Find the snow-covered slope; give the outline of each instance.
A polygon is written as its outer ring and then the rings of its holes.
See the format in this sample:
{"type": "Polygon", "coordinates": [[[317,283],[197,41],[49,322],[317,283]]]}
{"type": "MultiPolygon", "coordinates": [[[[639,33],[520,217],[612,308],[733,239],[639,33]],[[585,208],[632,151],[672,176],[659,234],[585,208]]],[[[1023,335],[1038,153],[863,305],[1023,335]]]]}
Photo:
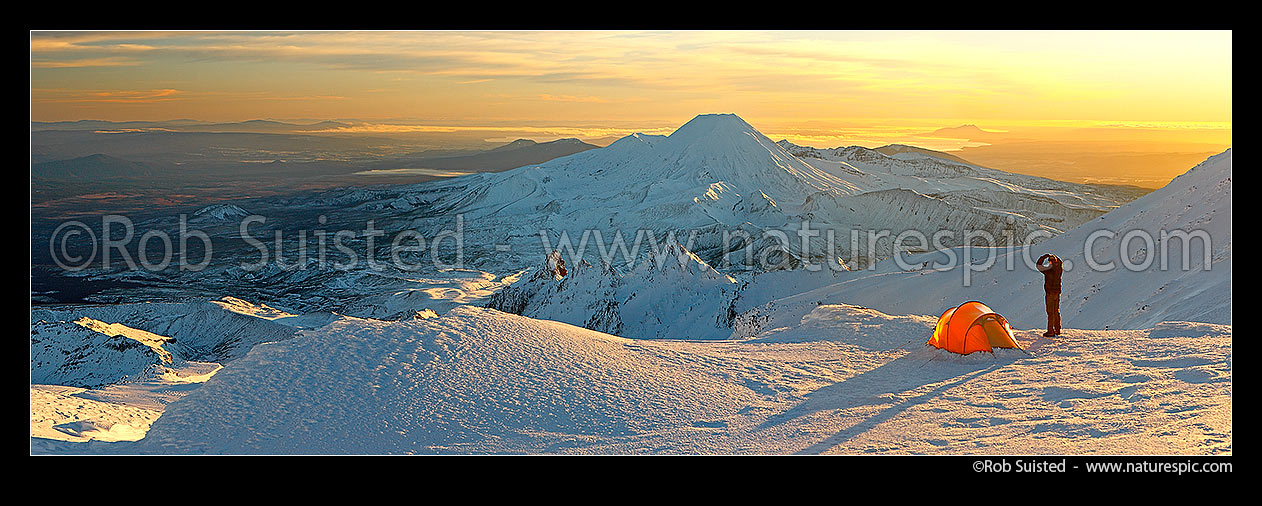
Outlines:
{"type": "Polygon", "coordinates": [[[600,444],[612,440],[633,440],[703,424],[734,413],[755,399],[754,392],[716,377],[699,363],[674,367],[632,341],[560,323],[541,321],[481,308],[461,307],[442,317],[399,322],[347,319],[288,341],[263,345],[217,374],[200,389],[169,407],[134,450],[142,452],[251,453],[419,453],[518,452],[528,448],[556,450],[600,444]]]}
{"type": "Polygon", "coordinates": [[[1073,339],[1044,339],[1029,331],[1018,331],[1018,339],[1029,351],[959,356],[924,347],[933,317],[895,317],[855,306],[821,304],[798,321],[759,333],[749,342],[691,342],[623,339],[561,323],[537,320],[483,308],[459,307],[440,317],[398,322],[346,319],[286,341],[261,345],[217,374],[201,388],[169,406],[141,442],[87,447],[87,451],[135,453],[870,453],[1210,454],[1231,452],[1231,327],[1189,323],[1164,323],[1146,331],[1072,331],[1073,339]]]}
{"type": "Polygon", "coordinates": [[[535,318],[559,321],[630,338],[722,339],[728,336],[739,286],[736,280],[715,270],[677,242],[671,241],[665,246],[662,258],[644,261],[636,269],[624,274],[603,261],[598,268],[583,260],[567,267],[559,252],[550,253],[545,263],[520,280],[497,293],[488,300],[487,307],[535,318]]]}
{"type": "MultiPolygon", "coordinates": [[[[949,261],[945,254],[927,254],[912,258],[914,264],[930,262],[930,268],[909,272],[885,268],[841,274],[843,280],[778,301],[781,306],[799,301],[837,301],[864,305],[897,314],[935,314],[967,300],[982,300],[1017,326],[1029,328],[1045,324],[1042,276],[1032,268],[1032,261],[1045,253],[1054,253],[1066,261],[1061,305],[1062,321],[1066,327],[1102,329],[1107,328],[1148,328],[1162,321],[1181,320],[1231,324],[1231,150],[1210,158],[1172,181],[1165,187],[1072,230],[1026,249],[994,256],[994,265],[986,266],[987,251],[973,251],[969,285],[964,284],[964,264],[952,269],[933,269],[949,261]],[[1091,268],[1085,249],[1094,234],[1090,260],[1101,268],[1091,268]],[[1134,236],[1127,245],[1122,243],[1129,233],[1134,236]],[[1190,242],[1176,234],[1192,236],[1190,242]],[[1171,238],[1162,241],[1163,232],[1171,238]]],[[[951,252],[961,258],[964,252],[957,248],[951,252]]]]}
{"type": "Polygon", "coordinates": [[[160,366],[161,372],[154,370],[141,375],[128,377],[125,382],[90,388],[34,383],[30,384],[32,450],[38,452],[40,447],[53,441],[85,442],[90,440],[103,441],[134,441],[143,438],[151,423],[160,417],[164,407],[194,390],[221,369],[220,364],[188,361],[160,366]]]}
{"type": "Polygon", "coordinates": [[[76,396],[84,392],[84,388],[54,385],[33,385],[30,389],[32,453],[41,453],[40,448],[47,446],[59,446],[54,441],[69,441],[81,443],[91,440],[112,441],[133,441],[141,439],[152,422],[160,417],[161,411],[109,402],[103,402],[76,396]]]}

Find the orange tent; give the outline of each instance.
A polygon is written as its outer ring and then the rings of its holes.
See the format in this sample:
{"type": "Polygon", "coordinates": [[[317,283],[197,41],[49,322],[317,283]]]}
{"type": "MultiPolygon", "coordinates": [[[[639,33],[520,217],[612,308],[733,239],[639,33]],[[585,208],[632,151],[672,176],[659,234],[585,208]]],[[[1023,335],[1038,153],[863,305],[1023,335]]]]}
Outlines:
{"type": "Polygon", "coordinates": [[[1013,336],[1008,322],[983,303],[971,300],[957,307],[946,310],[939,318],[932,336],[926,344],[955,353],[968,354],[979,351],[993,352],[994,348],[1020,348],[1013,336]]]}

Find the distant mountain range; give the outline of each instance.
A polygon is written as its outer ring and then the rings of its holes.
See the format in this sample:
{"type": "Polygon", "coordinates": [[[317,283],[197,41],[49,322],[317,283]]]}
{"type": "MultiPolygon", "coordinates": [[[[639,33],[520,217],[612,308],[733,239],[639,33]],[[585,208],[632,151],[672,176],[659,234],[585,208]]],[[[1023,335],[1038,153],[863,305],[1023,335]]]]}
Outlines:
{"type": "Polygon", "coordinates": [[[460,154],[438,151],[427,151],[376,162],[372,165],[379,168],[413,166],[434,169],[462,170],[477,172],[496,172],[541,163],[600,147],[574,138],[566,138],[553,141],[540,143],[527,139],[519,139],[507,144],[485,151],[460,154]]]}
{"type": "Polygon", "coordinates": [[[33,163],[30,169],[32,180],[72,182],[96,182],[150,177],[158,175],[158,171],[148,164],[131,161],[103,154],[94,154],[65,160],[33,163]]]}
{"type": "MultiPolygon", "coordinates": [[[[955,155],[943,152],[919,147],[901,144],[891,144],[871,149],[871,150],[894,158],[908,158],[900,155],[906,153],[922,156],[926,156],[951,162],[976,166],[980,165],[955,155]]],[[[849,147],[840,147],[825,149],[795,145],[787,140],[777,141],[778,145],[795,156],[807,158],[825,159],[845,150],[849,147]]],[[[852,146],[848,148],[856,148],[852,146]]]]}
{"type": "Polygon", "coordinates": [[[900,144],[891,144],[873,149],[876,151],[894,157],[902,153],[912,153],[929,156],[955,162],[973,165],[979,165],[960,157],[947,153],[918,147],[900,144]]]}

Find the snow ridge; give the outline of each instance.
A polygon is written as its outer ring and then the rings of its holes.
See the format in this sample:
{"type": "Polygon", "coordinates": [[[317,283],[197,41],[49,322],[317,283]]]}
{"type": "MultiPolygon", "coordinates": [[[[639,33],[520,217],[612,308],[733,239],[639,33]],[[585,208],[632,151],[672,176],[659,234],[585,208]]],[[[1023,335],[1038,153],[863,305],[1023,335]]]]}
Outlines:
{"type": "Polygon", "coordinates": [[[124,322],[128,328],[168,339],[162,347],[178,359],[226,363],[242,356],[259,343],[289,339],[295,334],[296,328],[259,315],[267,313],[262,307],[254,307],[238,299],[226,298],[224,302],[212,301],[181,303],[145,303],[74,307],[54,309],[36,309],[31,311],[31,322],[45,321],[54,324],[60,322],[73,322],[84,317],[101,322],[124,322]],[[252,307],[256,314],[246,313],[245,307],[252,307]]]}
{"type": "Polygon", "coordinates": [[[123,326],[85,318],[71,322],[36,321],[31,324],[31,383],[36,384],[50,384],[92,388],[118,382],[144,380],[161,374],[165,366],[173,363],[173,356],[162,347],[167,338],[123,326]]]}

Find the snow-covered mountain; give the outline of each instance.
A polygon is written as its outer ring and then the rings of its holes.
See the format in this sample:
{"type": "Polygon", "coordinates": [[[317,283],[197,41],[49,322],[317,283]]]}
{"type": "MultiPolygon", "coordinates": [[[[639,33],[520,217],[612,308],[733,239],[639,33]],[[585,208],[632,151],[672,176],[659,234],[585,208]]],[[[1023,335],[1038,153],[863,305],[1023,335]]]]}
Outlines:
{"type": "MultiPolygon", "coordinates": [[[[757,227],[787,224],[792,213],[785,208],[803,204],[811,193],[848,194],[854,190],[846,181],[810,166],[785,152],[735,115],[702,115],[690,121],[669,136],[634,134],[603,148],[497,174],[481,174],[462,178],[462,187],[436,198],[431,209],[444,215],[463,214],[467,220],[493,227],[503,235],[534,239],[542,229],[578,237],[586,230],[605,230],[607,242],[617,230],[629,239],[642,230],[662,234],[669,230],[702,230],[700,244],[688,245],[709,262],[726,252],[716,250],[720,229],[750,223],[757,227]]],[[[535,260],[548,251],[538,251],[535,260]]],[[[534,240],[521,246],[533,247],[534,240]]]]}
{"type": "Polygon", "coordinates": [[[481,171],[501,171],[527,165],[538,164],[556,158],[599,147],[573,138],[566,138],[540,143],[527,139],[519,139],[504,145],[482,152],[453,154],[445,156],[434,156],[425,152],[376,162],[367,166],[375,168],[392,168],[402,164],[409,166],[437,169],[481,171]]]}
{"type": "MultiPolygon", "coordinates": [[[[604,147],[498,173],[484,173],[411,185],[341,189],[255,199],[236,208],[215,207],[202,214],[230,217],[246,211],[269,218],[251,231],[270,245],[272,233],[284,232],[287,245],[310,228],[362,230],[369,221],[386,234],[373,253],[381,260],[389,258],[389,236],[412,230],[429,239],[459,227],[463,238],[463,266],[458,269],[429,269],[417,272],[391,268],[369,269],[363,261],[350,270],[318,269],[312,254],[303,268],[282,268],[274,261],[258,271],[244,272],[238,265],[258,259],[258,249],[230,240],[241,233],[233,219],[198,222],[215,238],[215,263],[197,273],[172,270],[157,274],[126,271],[80,273],[93,279],[137,282],[144,288],[120,286],[90,297],[91,302],[120,302],[140,296],[176,300],[230,293],[300,312],[323,311],[373,318],[405,318],[425,308],[441,311],[488,296],[517,272],[534,266],[551,251],[560,250],[575,266],[581,260],[625,270],[673,231],[688,250],[713,267],[726,273],[796,268],[804,262],[860,268],[893,254],[892,236],[914,230],[928,236],[942,229],[955,233],[942,244],[959,247],[967,230],[1019,237],[1038,231],[1053,235],[1098,216],[1135,197],[1118,187],[1079,185],[1008,173],[911,152],[885,153],[852,145],[823,154],[794,156],[795,146],[773,142],[734,114],[699,115],[668,136],[632,134],[604,147]],[[868,232],[889,231],[888,235],[869,242],[868,232]],[[811,236],[799,241],[804,226],[811,236]]],[[[160,217],[136,226],[178,232],[178,222],[160,217]]],[[[406,257],[413,262],[430,264],[431,252],[406,257]]],[[[367,247],[360,233],[349,244],[361,252],[367,247]]]]}
{"type": "MultiPolygon", "coordinates": [[[[721,242],[722,233],[740,230],[759,236],[772,229],[792,233],[804,221],[839,233],[830,256],[823,237],[812,238],[807,249],[793,241],[783,245],[796,255],[822,259],[832,256],[853,257],[848,238],[850,230],[920,230],[927,233],[942,229],[1028,232],[1041,229],[1053,234],[1095,217],[1124,202],[1125,197],[1092,187],[1016,175],[928,156],[894,157],[861,147],[842,148],[823,158],[804,160],[769,139],[740,118],[730,115],[699,115],[668,136],[630,135],[606,147],[498,174],[481,174],[461,179],[462,187],[433,199],[433,211],[446,215],[459,213],[494,227],[506,236],[534,237],[539,229],[568,232],[575,238],[585,230],[619,231],[630,236],[639,231],[695,230],[701,232],[688,247],[715,266],[741,244],[721,242]],[[1025,214],[1006,210],[1028,208],[1025,214]]],[[[888,243],[877,246],[878,256],[889,256],[888,243]]],[[[860,258],[851,263],[864,264],[873,259],[860,258]]]]}

